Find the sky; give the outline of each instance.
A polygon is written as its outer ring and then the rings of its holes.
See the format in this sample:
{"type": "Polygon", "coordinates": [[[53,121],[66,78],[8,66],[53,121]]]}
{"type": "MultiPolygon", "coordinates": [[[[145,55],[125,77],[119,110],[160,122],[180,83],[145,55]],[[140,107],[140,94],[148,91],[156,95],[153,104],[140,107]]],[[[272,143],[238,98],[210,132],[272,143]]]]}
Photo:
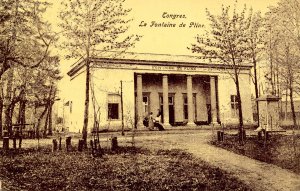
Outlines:
{"type": "MultiPolygon", "coordinates": [[[[133,20],[130,24],[130,28],[128,33],[141,35],[143,36],[139,42],[130,51],[134,52],[145,53],[170,54],[175,55],[192,55],[191,51],[186,48],[195,42],[195,37],[199,34],[203,32],[208,23],[205,10],[206,8],[213,14],[219,14],[221,11],[222,4],[233,6],[236,0],[153,0],[126,0],[125,6],[132,9],[130,16],[133,20]],[[175,27],[158,27],[163,22],[166,24],[175,24],[175,27]],[[171,15],[180,15],[179,18],[171,18],[171,15]]],[[[267,11],[269,6],[276,5],[279,0],[238,0],[238,10],[241,10],[245,3],[248,8],[252,7],[254,11],[259,11],[264,14],[267,11]]],[[[52,23],[53,27],[56,32],[60,30],[57,26],[58,22],[57,16],[60,9],[60,4],[62,0],[48,0],[54,5],[46,12],[45,19],[52,23]]],[[[61,88],[70,80],[66,74],[74,60],[65,60],[63,56],[64,51],[59,50],[54,52],[61,54],[61,68],[64,78],[61,83],[61,88]]]]}

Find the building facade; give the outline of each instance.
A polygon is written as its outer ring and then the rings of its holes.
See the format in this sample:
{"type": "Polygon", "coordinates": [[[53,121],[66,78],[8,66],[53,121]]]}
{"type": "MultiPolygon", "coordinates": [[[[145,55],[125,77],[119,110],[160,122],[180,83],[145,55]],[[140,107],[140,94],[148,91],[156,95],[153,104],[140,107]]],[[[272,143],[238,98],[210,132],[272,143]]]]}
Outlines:
{"type": "MultiPolygon", "coordinates": [[[[182,125],[194,126],[215,123],[238,123],[238,114],[235,84],[228,69],[224,65],[200,62],[197,57],[187,56],[161,55],[149,54],[128,54],[121,58],[92,58],[90,66],[91,66],[90,119],[89,127],[93,127],[95,119],[99,124],[101,129],[120,129],[123,123],[125,128],[133,128],[131,127],[143,128],[142,121],[151,111],[155,117],[159,112],[161,115],[161,122],[167,127],[182,125]]],[[[83,59],[82,61],[74,64],[68,74],[71,78],[71,89],[69,98],[72,103],[72,111],[69,118],[70,131],[78,131],[82,128],[85,94],[85,63],[83,59]]],[[[246,123],[253,123],[251,100],[250,73],[251,65],[243,65],[240,69],[240,81],[241,97],[244,121],[246,123]]]]}

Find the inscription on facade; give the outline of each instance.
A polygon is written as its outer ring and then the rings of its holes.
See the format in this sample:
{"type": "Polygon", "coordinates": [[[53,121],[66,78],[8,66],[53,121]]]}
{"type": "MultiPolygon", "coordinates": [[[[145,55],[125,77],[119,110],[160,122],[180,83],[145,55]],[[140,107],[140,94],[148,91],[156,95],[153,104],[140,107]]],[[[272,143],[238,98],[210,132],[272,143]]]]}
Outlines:
{"type": "MultiPolygon", "coordinates": [[[[102,64],[97,64],[93,67],[104,68],[112,68],[116,69],[116,68],[120,69],[139,70],[145,70],[160,71],[179,72],[188,72],[215,73],[222,73],[227,70],[223,68],[211,67],[208,64],[208,67],[198,66],[200,67],[194,66],[179,66],[173,65],[175,66],[157,65],[146,65],[128,64],[108,63],[100,63],[102,64]]],[[[243,70],[244,72],[242,73],[249,73],[249,71],[247,70],[243,70]]]]}
{"type": "Polygon", "coordinates": [[[168,70],[177,71],[175,70],[180,71],[196,71],[196,67],[189,67],[183,66],[185,67],[181,66],[152,66],[152,70],[161,70],[163,71],[168,70]]]}

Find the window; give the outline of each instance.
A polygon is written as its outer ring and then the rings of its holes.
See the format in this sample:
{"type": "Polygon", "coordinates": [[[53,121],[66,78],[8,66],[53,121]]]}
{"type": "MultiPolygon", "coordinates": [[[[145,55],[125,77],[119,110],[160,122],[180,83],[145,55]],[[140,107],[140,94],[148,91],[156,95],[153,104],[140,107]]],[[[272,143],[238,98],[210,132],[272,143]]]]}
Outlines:
{"type": "MultiPolygon", "coordinates": [[[[168,104],[170,105],[174,105],[174,97],[173,96],[169,96],[168,99],[168,104]]],[[[160,105],[163,105],[163,96],[161,96],[159,97],[160,103],[160,105]]]]}
{"type": "Polygon", "coordinates": [[[120,95],[116,94],[109,94],[108,97],[108,119],[111,120],[111,119],[114,120],[120,119],[120,102],[121,100],[120,95]]]}
{"type": "Polygon", "coordinates": [[[173,105],[174,103],[173,99],[174,101],[173,97],[168,97],[168,99],[169,105],[173,105]]]}
{"type": "Polygon", "coordinates": [[[237,98],[237,95],[231,95],[230,99],[231,97],[231,111],[232,117],[237,117],[238,115],[238,106],[239,102],[237,98]]]}
{"type": "Polygon", "coordinates": [[[119,104],[117,103],[108,103],[108,118],[111,119],[119,119],[119,104]]]}
{"type": "Polygon", "coordinates": [[[184,107],[183,105],[184,109],[184,119],[188,119],[188,103],[187,96],[185,93],[183,96],[183,101],[184,107]]]}
{"type": "Polygon", "coordinates": [[[147,96],[143,96],[143,103],[144,113],[147,114],[148,114],[149,102],[149,100],[147,96]]]}

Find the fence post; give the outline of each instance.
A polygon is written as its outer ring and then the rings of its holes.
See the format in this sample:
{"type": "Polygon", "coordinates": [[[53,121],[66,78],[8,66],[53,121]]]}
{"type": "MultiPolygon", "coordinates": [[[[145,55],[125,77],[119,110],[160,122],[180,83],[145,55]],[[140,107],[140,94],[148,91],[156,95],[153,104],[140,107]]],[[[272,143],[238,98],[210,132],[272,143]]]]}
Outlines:
{"type": "Polygon", "coordinates": [[[118,148],[118,144],[117,137],[113,136],[111,139],[111,150],[114,151],[118,148]]]}
{"type": "Polygon", "coordinates": [[[66,137],[66,148],[67,152],[70,151],[71,147],[71,136],[67,136],[69,137],[66,137]]]}
{"type": "Polygon", "coordinates": [[[53,139],[52,143],[53,141],[52,152],[57,151],[57,141],[58,140],[54,139],[53,139]]]}
{"type": "Polygon", "coordinates": [[[3,149],[5,152],[9,150],[9,137],[3,137],[3,149]]]}
{"type": "Polygon", "coordinates": [[[59,138],[59,150],[62,150],[62,146],[61,141],[62,143],[62,138],[60,136],[59,138]]]}

